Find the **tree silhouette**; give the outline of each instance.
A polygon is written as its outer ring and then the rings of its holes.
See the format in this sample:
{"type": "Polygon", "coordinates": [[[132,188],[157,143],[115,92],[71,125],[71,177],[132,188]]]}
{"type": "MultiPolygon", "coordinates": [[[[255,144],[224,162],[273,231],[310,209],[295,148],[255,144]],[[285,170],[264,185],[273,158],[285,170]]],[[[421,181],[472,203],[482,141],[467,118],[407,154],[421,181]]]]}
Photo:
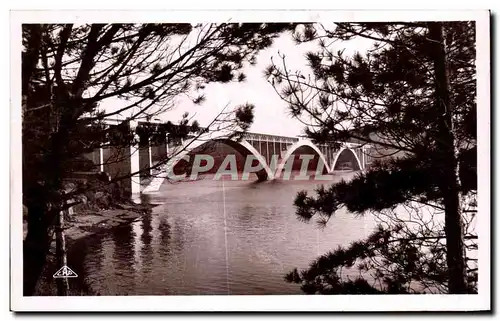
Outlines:
{"type": "MultiPolygon", "coordinates": [[[[28,209],[28,231],[23,248],[24,270],[24,295],[31,295],[45,263],[54,228],[61,234],[63,229],[58,223],[62,210],[74,204],[73,200],[86,192],[84,187],[65,191],[65,181],[76,170],[82,168],[81,155],[102,147],[124,147],[137,144],[136,137],[138,133],[130,129],[129,122],[142,120],[147,122],[175,106],[175,99],[181,95],[189,97],[196,103],[203,103],[203,86],[210,82],[245,81],[241,70],[245,64],[254,62],[256,53],[270,45],[275,37],[285,30],[293,30],[293,24],[149,24],[27,24],[22,27],[23,46],[22,59],[23,173],[23,203],[28,209]],[[109,127],[104,120],[120,116],[120,122],[115,126],[109,127]],[[113,109],[102,105],[109,101],[117,102],[113,109]]],[[[173,138],[185,137],[189,134],[199,135],[215,130],[209,126],[201,131],[197,123],[186,115],[177,123],[169,122],[163,126],[151,128],[139,128],[138,132],[154,137],[168,133],[173,138]]],[[[230,132],[245,131],[252,109],[245,106],[235,111],[225,111],[210,124],[230,132]]],[[[138,173],[128,173],[112,180],[119,181],[138,173]]],[[[99,184],[91,188],[95,191],[100,188],[99,184]]],[[[160,166],[168,160],[164,160],[155,166],[160,166]]]]}
{"type": "Polygon", "coordinates": [[[311,139],[321,142],[356,140],[371,147],[376,160],[369,169],[356,175],[352,180],[317,189],[315,197],[301,191],[294,202],[300,219],[311,220],[314,216],[323,225],[340,207],[360,215],[370,213],[378,217],[381,225],[366,239],[337,249],[320,257],[305,270],[290,272],[286,277],[287,281],[301,284],[305,293],[416,293],[425,292],[470,293],[476,291],[477,269],[475,258],[469,255],[477,246],[472,230],[477,186],[476,159],[476,87],[475,64],[475,22],[378,22],[374,23],[335,23],[330,26],[311,24],[293,34],[296,42],[317,42],[319,49],[305,54],[312,72],[289,70],[285,56],[278,62],[273,61],[264,74],[283,100],[288,103],[292,115],[307,123],[306,133],[311,139]],[[367,49],[347,54],[343,45],[361,39],[370,44],[367,49]],[[355,268],[359,269],[359,276],[352,281],[342,272],[355,268]]]}

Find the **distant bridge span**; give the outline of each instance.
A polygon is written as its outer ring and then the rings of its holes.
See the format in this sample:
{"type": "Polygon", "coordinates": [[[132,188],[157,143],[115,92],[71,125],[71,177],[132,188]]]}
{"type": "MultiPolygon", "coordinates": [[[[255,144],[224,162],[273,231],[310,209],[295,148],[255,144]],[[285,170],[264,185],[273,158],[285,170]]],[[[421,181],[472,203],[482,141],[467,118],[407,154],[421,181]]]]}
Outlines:
{"type": "Polygon", "coordinates": [[[191,153],[195,154],[206,145],[212,142],[219,142],[227,145],[231,147],[243,156],[253,156],[259,163],[263,167],[256,174],[259,180],[269,180],[278,179],[291,156],[301,147],[308,147],[319,157],[321,164],[329,174],[335,169],[342,153],[351,153],[356,162],[351,166],[355,170],[361,170],[365,169],[367,162],[365,147],[359,144],[351,143],[343,143],[340,148],[336,148],[326,145],[316,145],[310,139],[304,138],[278,136],[254,133],[247,133],[242,140],[237,141],[225,138],[214,138],[210,140],[204,140],[190,139],[168,149],[167,154],[170,159],[162,169],[160,174],[155,175],[151,181],[142,191],[142,193],[148,193],[158,191],[169,173],[173,172],[175,165],[191,153]]]}
{"type": "MultiPolygon", "coordinates": [[[[251,156],[263,167],[255,172],[259,180],[268,180],[279,179],[291,156],[301,150],[308,150],[308,154],[314,154],[318,156],[318,166],[322,166],[328,174],[335,170],[347,168],[355,170],[364,170],[371,162],[372,158],[369,152],[370,146],[347,142],[333,146],[325,144],[316,144],[309,139],[301,137],[292,137],[272,135],[257,133],[245,133],[242,140],[227,139],[223,137],[195,138],[173,141],[167,136],[160,140],[153,141],[147,137],[139,137],[138,145],[131,146],[118,151],[112,147],[97,148],[93,153],[86,154],[87,157],[99,165],[100,170],[109,173],[111,177],[125,175],[133,175],[129,183],[125,184],[132,194],[156,192],[160,188],[169,173],[173,172],[174,166],[189,153],[199,153],[201,148],[211,142],[219,142],[231,147],[244,157],[251,156]],[[151,167],[169,158],[168,162],[153,173],[151,167]]],[[[130,122],[131,129],[135,129],[142,122],[130,122]]],[[[119,123],[110,121],[110,125],[119,123]]],[[[146,126],[151,122],[145,122],[146,126]]]]}

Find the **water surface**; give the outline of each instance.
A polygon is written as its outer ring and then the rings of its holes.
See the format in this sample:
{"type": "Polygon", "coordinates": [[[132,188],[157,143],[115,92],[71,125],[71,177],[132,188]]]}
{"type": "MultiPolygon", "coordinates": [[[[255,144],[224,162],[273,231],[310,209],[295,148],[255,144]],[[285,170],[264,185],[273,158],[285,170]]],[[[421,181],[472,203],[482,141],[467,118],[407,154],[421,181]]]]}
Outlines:
{"type": "MultiPolygon", "coordinates": [[[[373,226],[372,220],[368,217],[358,217],[341,210],[332,218],[324,229],[319,229],[313,222],[305,223],[298,220],[293,205],[294,196],[301,190],[311,191],[322,182],[304,181],[275,181],[256,184],[248,181],[215,181],[207,179],[194,182],[163,184],[159,192],[150,196],[150,202],[158,204],[151,213],[130,224],[113,230],[106,234],[92,237],[74,246],[69,255],[78,256],[76,269],[80,271],[86,285],[94,294],[107,295],[146,295],[253,294],[301,294],[299,286],[284,282],[284,275],[295,267],[304,268],[318,256],[335,248],[367,236],[373,226]]],[[[335,175],[335,180],[352,177],[353,172],[335,175]]]]}

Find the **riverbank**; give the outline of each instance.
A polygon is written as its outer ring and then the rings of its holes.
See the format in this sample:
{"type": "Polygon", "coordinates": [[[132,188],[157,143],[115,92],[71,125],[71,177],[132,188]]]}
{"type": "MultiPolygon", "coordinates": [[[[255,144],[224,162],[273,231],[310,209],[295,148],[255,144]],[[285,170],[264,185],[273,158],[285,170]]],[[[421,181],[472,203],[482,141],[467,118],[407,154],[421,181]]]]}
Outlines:
{"type": "MultiPolygon", "coordinates": [[[[72,214],[65,223],[65,235],[67,251],[71,249],[72,245],[85,238],[102,233],[106,233],[112,229],[124,225],[129,224],[141,218],[141,216],[149,213],[154,205],[144,204],[124,203],[114,204],[111,208],[100,210],[80,210],[72,214]]],[[[47,258],[47,264],[36,288],[35,295],[42,296],[50,296],[57,295],[54,280],[52,276],[60,267],[56,267],[55,246],[55,240],[54,238],[50,252],[47,258]]],[[[70,283],[70,295],[80,295],[83,293],[73,293],[74,290],[70,283]]]]}
{"type": "MultiPolygon", "coordinates": [[[[113,208],[96,211],[97,210],[81,210],[76,213],[70,215],[69,219],[65,223],[65,235],[67,242],[71,243],[81,238],[104,231],[123,224],[127,224],[139,218],[143,214],[150,210],[154,205],[132,204],[115,204],[113,208]]],[[[25,220],[23,223],[23,240],[27,234],[27,224],[25,220]]]]}
{"type": "Polygon", "coordinates": [[[144,214],[152,208],[148,205],[140,205],[118,204],[112,209],[108,209],[97,212],[88,210],[77,213],[73,216],[72,220],[66,223],[65,235],[67,239],[68,244],[87,236],[103,232],[107,230],[121,225],[130,223],[141,217],[144,214]]]}

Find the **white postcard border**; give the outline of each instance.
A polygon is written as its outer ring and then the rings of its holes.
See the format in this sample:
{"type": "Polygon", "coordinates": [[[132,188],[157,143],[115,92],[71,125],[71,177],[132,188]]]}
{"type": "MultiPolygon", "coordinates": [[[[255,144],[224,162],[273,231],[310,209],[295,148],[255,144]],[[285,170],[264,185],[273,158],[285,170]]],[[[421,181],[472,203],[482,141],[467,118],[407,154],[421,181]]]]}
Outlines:
{"type": "Polygon", "coordinates": [[[406,11],[263,11],[114,11],[106,10],[92,11],[11,11],[11,117],[10,176],[11,262],[11,309],[15,311],[448,311],[490,310],[491,306],[490,235],[491,222],[490,193],[491,172],[490,165],[490,18],[487,10],[453,11],[426,11],[422,10],[406,11]],[[477,50],[478,162],[478,195],[479,291],[477,295],[366,295],[308,296],[304,295],[282,296],[190,296],[64,297],[22,297],[22,215],[21,186],[22,182],[21,151],[21,85],[20,81],[21,67],[21,23],[76,22],[147,22],[156,21],[180,22],[227,21],[234,21],[311,21],[334,20],[338,21],[447,20],[476,20],[477,50]]]}

